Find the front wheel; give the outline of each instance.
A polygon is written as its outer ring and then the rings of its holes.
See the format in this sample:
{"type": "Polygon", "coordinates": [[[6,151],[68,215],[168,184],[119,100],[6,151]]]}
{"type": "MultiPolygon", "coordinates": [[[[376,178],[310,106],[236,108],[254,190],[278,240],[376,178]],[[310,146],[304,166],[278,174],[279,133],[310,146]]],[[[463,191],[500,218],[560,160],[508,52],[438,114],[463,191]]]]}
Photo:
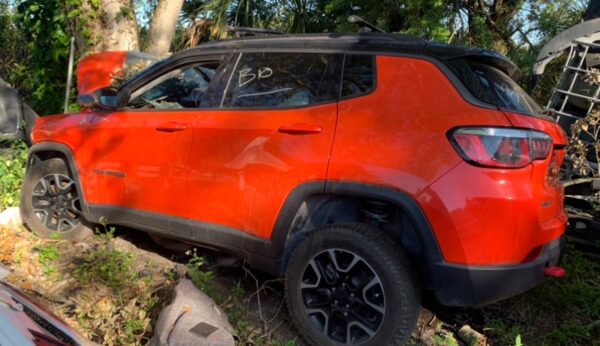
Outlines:
{"type": "Polygon", "coordinates": [[[93,232],[86,224],[81,211],[81,201],[75,181],[68,171],[65,162],[59,158],[54,158],[36,164],[29,169],[23,183],[21,194],[21,214],[24,222],[28,228],[41,238],[49,238],[55,235],[62,239],[81,241],[91,236],[93,232]]]}
{"type": "Polygon", "coordinates": [[[308,342],[314,345],[402,345],[408,340],[416,324],[420,308],[420,293],[414,273],[406,256],[395,241],[382,232],[369,226],[361,224],[341,224],[325,227],[310,234],[297,247],[291,255],[286,272],[286,298],[289,312],[296,326],[304,335],[308,342]]]}

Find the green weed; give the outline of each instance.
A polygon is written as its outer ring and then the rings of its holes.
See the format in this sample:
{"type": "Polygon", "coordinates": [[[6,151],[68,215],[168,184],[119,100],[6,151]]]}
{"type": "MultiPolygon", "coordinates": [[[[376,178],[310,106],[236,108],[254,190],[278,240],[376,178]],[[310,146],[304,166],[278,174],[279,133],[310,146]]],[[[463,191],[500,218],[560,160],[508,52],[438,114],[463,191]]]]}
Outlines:
{"type": "Polygon", "coordinates": [[[92,252],[85,257],[83,263],[74,271],[74,276],[79,282],[83,284],[91,281],[100,282],[113,289],[117,289],[128,285],[130,281],[137,278],[137,273],[132,270],[131,266],[133,259],[133,255],[114,249],[106,243],[97,250],[92,252]]]}
{"type": "Polygon", "coordinates": [[[27,147],[23,141],[13,141],[8,143],[4,142],[0,143],[0,210],[18,205],[20,198],[20,190],[23,179],[25,175],[25,167],[27,156],[27,147]],[[3,148],[8,145],[8,148],[3,148]]]}
{"type": "Polygon", "coordinates": [[[54,243],[41,246],[36,249],[38,253],[39,258],[39,262],[42,266],[44,276],[50,278],[54,278],[57,272],[53,265],[53,264],[59,257],[59,253],[57,245],[54,243]]]}
{"type": "Polygon", "coordinates": [[[544,284],[526,293],[513,298],[482,309],[486,326],[494,340],[504,345],[517,344],[517,340],[523,345],[588,345],[590,340],[600,340],[600,329],[596,327],[595,321],[600,320],[600,264],[589,258],[581,251],[568,247],[563,258],[561,265],[565,268],[567,273],[564,278],[547,280],[544,284]]]}
{"type": "Polygon", "coordinates": [[[188,274],[193,284],[206,294],[215,300],[219,300],[220,297],[217,297],[217,290],[214,282],[215,278],[214,273],[211,271],[205,270],[205,259],[197,254],[196,248],[191,253],[191,259],[188,261],[187,266],[188,274]]]}

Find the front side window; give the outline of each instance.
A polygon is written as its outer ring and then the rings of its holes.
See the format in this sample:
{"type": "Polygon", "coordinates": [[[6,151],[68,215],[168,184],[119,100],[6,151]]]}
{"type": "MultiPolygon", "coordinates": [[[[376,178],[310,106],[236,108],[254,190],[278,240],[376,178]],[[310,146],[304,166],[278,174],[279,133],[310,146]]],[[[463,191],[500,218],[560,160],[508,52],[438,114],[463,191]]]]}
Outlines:
{"type": "Polygon", "coordinates": [[[298,53],[243,53],[233,74],[223,103],[224,107],[243,108],[277,108],[298,107],[327,102],[336,101],[339,93],[339,86],[340,74],[339,67],[342,56],[330,54],[298,53]]]}
{"type": "Polygon", "coordinates": [[[156,109],[176,109],[199,108],[203,107],[203,100],[219,66],[219,62],[211,62],[186,66],[169,72],[159,77],[132,93],[130,100],[128,103],[128,108],[156,109]]]}

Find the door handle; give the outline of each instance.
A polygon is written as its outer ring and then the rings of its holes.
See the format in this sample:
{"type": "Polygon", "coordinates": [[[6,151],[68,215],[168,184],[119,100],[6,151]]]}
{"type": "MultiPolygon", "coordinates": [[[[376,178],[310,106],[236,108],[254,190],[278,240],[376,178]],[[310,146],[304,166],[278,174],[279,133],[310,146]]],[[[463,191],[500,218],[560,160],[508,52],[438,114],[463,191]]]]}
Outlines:
{"type": "Polygon", "coordinates": [[[312,124],[295,123],[293,124],[284,125],[278,128],[278,132],[286,134],[296,135],[317,134],[322,132],[322,127],[312,124]]]}
{"type": "Polygon", "coordinates": [[[187,128],[186,124],[174,122],[168,122],[158,125],[156,128],[157,131],[164,132],[168,132],[168,133],[180,131],[184,130],[187,128]]]}

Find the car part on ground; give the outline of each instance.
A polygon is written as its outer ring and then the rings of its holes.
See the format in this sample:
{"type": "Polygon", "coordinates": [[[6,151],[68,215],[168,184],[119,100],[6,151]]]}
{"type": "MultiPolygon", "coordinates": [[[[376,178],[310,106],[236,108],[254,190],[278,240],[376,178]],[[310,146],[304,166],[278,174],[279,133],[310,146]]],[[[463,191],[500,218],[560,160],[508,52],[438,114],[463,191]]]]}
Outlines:
{"type": "Polygon", "coordinates": [[[4,282],[2,277],[0,281],[0,344],[8,346],[46,345],[51,346],[61,346],[96,345],[85,339],[52,314],[46,311],[27,298],[14,287],[4,282]]]}
{"type": "Polygon", "coordinates": [[[28,105],[23,102],[19,93],[16,89],[12,88],[9,84],[0,79],[0,139],[20,139],[25,141],[26,143],[31,144],[31,139],[30,135],[33,127],[38,116],[28,105]]]}
{"type": "Polygon", "coordinates": [[[152,346],[185,345],[208,346],[235,346],[235,341],[231,333],[233,329],[227,319],[227,315],[205,294],[200,291],[189,279],[181,279],[175,288],[174,300],[161,313],[154,329],[157,331],[147,345],[152,346]]]}

